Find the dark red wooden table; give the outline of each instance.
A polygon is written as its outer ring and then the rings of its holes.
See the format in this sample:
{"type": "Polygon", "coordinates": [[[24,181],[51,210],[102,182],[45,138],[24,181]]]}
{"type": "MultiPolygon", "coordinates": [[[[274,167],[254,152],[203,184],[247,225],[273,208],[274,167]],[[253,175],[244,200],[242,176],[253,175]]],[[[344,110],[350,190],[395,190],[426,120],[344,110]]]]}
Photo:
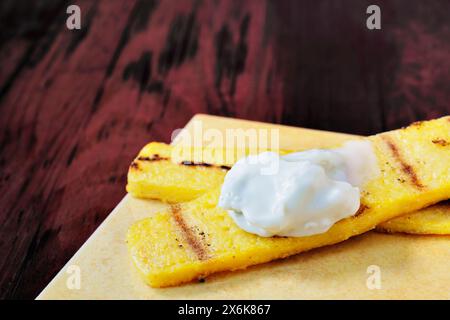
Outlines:
{"type": "Polygon", "coordinates": [[[450,1],[375,1],[382,9],[382,30],[371,31],[366,28],[366,7],[374,1],[299,1],[242,1],[198,1],[106,0],[54,1],[1,0],[0,9],[0,298],[34,298],[97,227],[125,194],[127,166],[138,150],[149,140],[168,141],[172,130],[181,127],[196,113],[207,113],[359,134],[369,134],[405,125],[410,122],[450,114],[450,1]],[[66,28],[66,7],[74,2],[82,8],[82,29],[71,31],[66,28]]]}

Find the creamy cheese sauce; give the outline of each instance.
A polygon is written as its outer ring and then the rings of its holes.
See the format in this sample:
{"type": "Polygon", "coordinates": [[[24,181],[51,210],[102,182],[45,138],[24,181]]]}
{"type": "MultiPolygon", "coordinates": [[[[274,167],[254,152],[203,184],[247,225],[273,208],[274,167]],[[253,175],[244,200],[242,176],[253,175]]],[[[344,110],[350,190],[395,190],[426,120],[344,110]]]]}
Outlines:
{"type": "Polygon", "coordinates": [[[352,216],[357,212],[360,206],[360,187],[369,179],[379,174],[376,157],[374,153],[370,141],[349,141],[340,148],[326,150],[316,149],[280,156],[276,153],[268,152],[240,159],[227,174],[222,187],[218,205],[227,210],[231,217],[239,227],[248,232],[266,237],[275,236],[285,236],[300,237],[323,233],[339,220],[352,216]]]}

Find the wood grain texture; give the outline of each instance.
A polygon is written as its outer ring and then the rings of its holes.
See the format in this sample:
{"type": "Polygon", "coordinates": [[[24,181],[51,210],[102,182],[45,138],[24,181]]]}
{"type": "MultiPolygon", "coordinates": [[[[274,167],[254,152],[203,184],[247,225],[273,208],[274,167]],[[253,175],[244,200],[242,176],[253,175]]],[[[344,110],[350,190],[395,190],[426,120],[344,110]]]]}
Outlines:
{"type": "Polygon", "coordinates": [[[411,4],[407,0],[377,1],[382,10],[382,31],[368,31],[365,26],[367,1],[283,1],[228,1],[86,0],[72,1],[82,9],[82,30],[69,31],[65,25],[67,0],[30,1],[22,0],[3,0],[0,4],[0,201],[0,298],[33,298],[89,236],[123,196],[127,166],[143,144],[151,140],[169,141],[173,130],[182,127],[196,113],[206,113],[359,134],[370,134],[450,113],[450,23],[448,17],[450,3],[446,0],[436,0],[411,4]]]}

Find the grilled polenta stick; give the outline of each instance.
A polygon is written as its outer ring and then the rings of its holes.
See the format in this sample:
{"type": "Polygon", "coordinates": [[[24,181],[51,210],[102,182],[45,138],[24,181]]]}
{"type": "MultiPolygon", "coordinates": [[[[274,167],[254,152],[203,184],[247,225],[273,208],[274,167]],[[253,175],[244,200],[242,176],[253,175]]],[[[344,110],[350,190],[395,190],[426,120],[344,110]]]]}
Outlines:
{"type": "Polygon", "coordinates": [[[285,257],[312,249],[337,243],[372,229],[381,223],[406,213],[415,211],[446,199],[450,193],[450,148],[443,147],[433,141],[450,141],[450,117],[445,117],[440,119],[413,125],[407,128],[377,135],[367,138],[372,143],[381,173],[367,182],[361,191],[361,207],[356,215],[337,222],[326,233],[303,237],[276,237],[266,238],[245,232],[236,225],[225,210],[217,207],[220,191],[218,187],[214,190],[188,203],[172,205],[170,210],[137,222],[130,227],[127,236],[128,248],[134,263],[149,285],[156,287],[162,287],[176,285],[206,276],[215,272],[241,269],[253,265],[285,257]]]}
{"type": "MultiPolygon", "coordinates": [[[[240,157],[250,154],[249,150],[234,150],[226,156],[226,150],[213,148],[209,149],[178,148],[162,143],[152,142],[145,146],[133,162],[129,169],[127,191],[136,197],[156,199],[171,203],[184,202],[192,200],[216,187],[221,185],[228,170],[240,157]]],[[[450,234],[450,204],[438,204],[425,209],[393,219],[378,226],[376,230],[381,232],[419,234],[450,234]]],[[[285,154],[291,151],[281,150],[280,154],[285,154]]]]}
{"type": "Polygon", "coordinates": [[[426,208],[422,209],[410,214],[404,215],[394,219],[384,222],[376,227],[376,231],[379,231],[389,233],[394,233],[423,234],[448,235],[450,234],[450,201],[446,201],[426,208]]]}

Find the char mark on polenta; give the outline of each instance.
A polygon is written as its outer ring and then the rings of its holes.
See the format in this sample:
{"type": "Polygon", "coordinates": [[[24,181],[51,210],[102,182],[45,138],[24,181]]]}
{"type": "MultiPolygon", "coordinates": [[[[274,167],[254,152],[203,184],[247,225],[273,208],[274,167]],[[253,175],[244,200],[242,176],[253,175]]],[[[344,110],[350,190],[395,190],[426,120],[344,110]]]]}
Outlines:
{"type": "Polygon", "coordinates": [[[382,140],[384,141],[391,151],[394,157],[399,164],[403,172],[408,176],[411,183],[417,188],[421,190],[425,188],[425,186],[420,180],[414,167],[410,164],[404,159],[398,146],[390,137],[385,135],[381,135],[382,140]]]}
{"type": "Polygon", "coordinates": [[[135,161],[133,161],[130,166],[130,169],[139,170],[140,170],[139,163],[135,161]]]}
{"type": "Polygon", "coordinates": [[[216,167],[225,170],[230,170],[231,168],[230,166],[222,165],[218,165],[202,162],[184,161],[183,161],[179,164],[186,166],[190,166],[209,167],[216,167]]]}
{"type": "Polygon", "coordinates": [[[445,147],[450,145],[450,141],[449,143],[447,140],[440,138],[435,138],[437,139],[433,139],[432,142],[433,143],[440,146],[445,147]]]}
{"type": "Polygon", "coordinates": [[[367,210],[370,208],[370,207],[362,203],[361,204],[358,210],[353,216],[353,218],[357,217],[362,214],[367,210]]]}
{"type": "Polygon", "coordinates": [[[137,160],[142,161],[155,161],[168,160],[170,159],[166,157],[162,157],[158,154],[153,154],[152,156],[148,157],[142,157],[142,156],[137,158],[137,160]]]}
{"type": "MultiPolygon", "coordinates": [[[[179,164],[185,166],[212,167],[216,167],[225,170],[230,170],[231,168],[230,166],[222,165],[217,165],[209,163],[203,162],[197,162],[186,160],[179,162],[179,164]]],[[[172,159],[168,157],[162,157],[158,154],[154,154],[150,156],[141,156],[136,159],[139,161],[168,161],[172,159]]]]}
{"type": "Polygon", "coordinates": [[[212,164],[201,162],[184,161],[181,162],[182,165],[191,166],[198,166],[211,167],[212,165],[212,164]]]}
{"type": "Polygon", "coordinates": [[[182,215],[182,210],[180,205],[170,205],[170,212],[171,212],[176,224],[177,225],[185,240],[194,252],[199,260],[208,260],[208,254],[206,249],[203,245],[202,240],[197,237],[195,232],[189,227],[182,215]]]}

